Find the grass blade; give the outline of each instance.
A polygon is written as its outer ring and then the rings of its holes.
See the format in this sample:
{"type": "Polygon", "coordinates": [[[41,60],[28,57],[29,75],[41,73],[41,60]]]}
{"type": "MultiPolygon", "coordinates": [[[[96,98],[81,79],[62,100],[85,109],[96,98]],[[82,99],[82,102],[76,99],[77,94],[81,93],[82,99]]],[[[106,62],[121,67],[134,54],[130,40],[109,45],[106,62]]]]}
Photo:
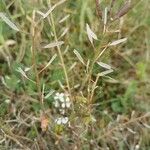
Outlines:
{"type": "Polygon", "coordinates": [[[113,42],[108,45],[110,46],[114,46],[127,41],[127,38],[122,38],[124,39],[121,39],[114,41],[113,42]]]}
{"type": "Polygon", "coordinates": [[[113,72],[113,70],[111,69],[104,71],[98,74],[98,76],[104,76],[113,72]]]}
{"type": "Polygon", "coordinates": [[[85,65],[84,61],[82,57],[77,50],[74,49],[73,53],[74,51],[74,53],[80,61],[81,63],[85,65]]]}
{"type": "Polygon", "coordinates": [[[60,46],[65,43],[63,41],[59,41],[57,42],[53,42],[43,47],[44,48],[54,48],[55,47],[60,46]]]}
{"type": "Polygon", "coordinates": [[[111,65],[110,67],[108,64],[101,62],[97,62],[98,65],[106,69],[111,69],[111,65]]]}
{"type": "Polygon", "coordinates": [[[7,17],[6,17],[4,13],[0,12],[0,17],[8,26],[16,31],[19,31],[18,27],[7,17]]]}

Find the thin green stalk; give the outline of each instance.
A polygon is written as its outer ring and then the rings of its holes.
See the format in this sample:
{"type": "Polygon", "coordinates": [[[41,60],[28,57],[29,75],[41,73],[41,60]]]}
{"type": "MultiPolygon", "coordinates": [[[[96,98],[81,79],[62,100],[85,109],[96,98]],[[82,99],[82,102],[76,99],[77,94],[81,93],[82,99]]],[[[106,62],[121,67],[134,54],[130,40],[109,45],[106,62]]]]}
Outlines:
{"type": "MultiPolygon", "coordinates": [[[[108,45],[106,45],[102,51],[97,54],[92,62],[92,64],[91,64],[89,72],[84,81],[80,89],[81,91],[85,86],[85,85],[87,82],[88,80],[90,84],[93,68],[94,66],[94,65],[96,62],[102,55],[105,51],[107,49],[108,45]]],[[[94,49],[95,49],[95,48],[94,47],[94,49]]],[[[89,84],[88,83],[88,85],[89,85],[89,84]]]]}
{"type": "MultiPolygon", "coordinates": [[[[71,95],[71,90],[69,82],[69,80],[66,68],[63,57],[63,55],[59,46],[57,46],[58,56],[59,54],[60,59],[63,69],[65,77],[68,90],[70,95],[71,95]]],[[[52,25],[53,32],[54,34],[55,42],[58,42],[58,38],[57,37],[55,25],[53,15],[54,14],[50,13],[50,17],[52,25]]]]}
{"type": "Polygon", "coordinates": [[[39,96],[39,98],[41,105],[43,105],[41,97],[41,91],[40,84],[40,80],[37,68],[37,64],[36,57],[37,53],[36,55],[35,44],[35,26],[36,28],[34,20],[35,16],[34,12],[33,11],[33,15],[32,30],[32,45],[31,49],[32,57],[32,62],[34,71],[36,78],[36,84],[39,96]]]}

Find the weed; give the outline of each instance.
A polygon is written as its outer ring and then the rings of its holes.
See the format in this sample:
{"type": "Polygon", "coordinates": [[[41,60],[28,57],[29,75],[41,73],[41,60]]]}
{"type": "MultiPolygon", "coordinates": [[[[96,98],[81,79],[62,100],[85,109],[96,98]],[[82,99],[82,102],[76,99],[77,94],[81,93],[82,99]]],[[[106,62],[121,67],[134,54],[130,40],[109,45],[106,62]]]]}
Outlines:
{"type": "Polygon", "coordinates": [[[149,111],[149,80],[148,76],[149,72],[149,37],[150,33],[149,26],[149,0],[132,1],[116,0],[108,1],[88,0],[84,1],[64,0],[36,0],[30,1],[18,0],[14,1],[0,0],[0,149],[26,149],[32,150],[65,149],[74,150],[79,149],[83,150],[98,149],[122,150],[127,149],[144,150],[148,150],[150,146],[149,127],[150,116],[149,111]]]}

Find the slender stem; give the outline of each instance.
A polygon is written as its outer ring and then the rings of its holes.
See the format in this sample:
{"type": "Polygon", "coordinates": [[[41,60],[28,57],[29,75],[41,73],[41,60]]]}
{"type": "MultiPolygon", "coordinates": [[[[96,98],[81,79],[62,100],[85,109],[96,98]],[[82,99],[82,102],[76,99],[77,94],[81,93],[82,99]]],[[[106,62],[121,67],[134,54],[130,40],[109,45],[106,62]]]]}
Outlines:
{"type": "Polygon", "coordinates": [[[112,0],[111,3],[109,13],[112,18],[112,11],[115,1],[116,0],[112,0]]]}
{"type": "Polygon", "coordinates": [[[32,60],[33,68],[35,73],[36,79],[36,84],[39,96],[40,101],[43,106],[41,96],[40,79],[38,73],[37,66],[36,57],[35,42],[35,26],[36,28],[34,20],[35,16],[34,12],[33,11],[33,15],[32,30],[32,45],[31,49],[32,55],[32,60]]]}
{"type": "Polygon", "coordinates": [[[108,45],[105,45],[103,50],[97,54],[92,62],[92,64],[91,64],[89,72],[84,80],[84,82],[83,82],[81,87],[80,90],[82,90],[85,86],[85,85],[87,82],[88,80],[88,86],[90,84],[92,73],[94,65],[98,59],[102,56],[106,49],[107,49],[108,45]]]}
{"type": "MultiPolygon", "coordinates": [[[[63,69],[66,81],[67,87],[70,95],[71,97],[71,88],[70,87],[69,80],[66,68],[64,61],[62,52],[61,51],[60,46],[57,46],[58,54],[60,58],[60,59],[63,69]]],[[[58,42],[58,38],[57,37],[55,25],[53,15],[54,14],[50,13],[50,17],[52,25],[54,35],[55,41],[56,42],[58,42]]]]}
{"type": "Polygon", "coordinates": [[[97,13],[98,17],[102,19],[102,12],[99,5],[99,0],[95,0],[96,8],[97,13]]]}
{"type": "Polygon", "coordinates": [[[91,95],[89,101],[91,104],[93,99],[93,98],[96,87],[98,81],[100,76],[98,74],[96,78],[96,79],[92,87],[91,95]]]}

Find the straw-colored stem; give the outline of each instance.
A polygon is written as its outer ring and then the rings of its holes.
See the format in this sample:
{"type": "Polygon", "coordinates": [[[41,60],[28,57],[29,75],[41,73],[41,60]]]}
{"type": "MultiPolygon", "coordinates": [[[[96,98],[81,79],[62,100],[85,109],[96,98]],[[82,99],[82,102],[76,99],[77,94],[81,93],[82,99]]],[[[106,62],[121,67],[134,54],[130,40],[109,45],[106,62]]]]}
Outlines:
{"type": "Polygon", "coordinates": [[[99,4],[99,0],[95,0],[96,8],[97,13],[98,17],[102,19],[102,14],[99,4]]]}
{"type": "MultiPolygon", "coordinates": [[[[57,49],[58,53],[62,66],[64,73],[67,86],[70,96],[71,94],[71,90],[69,82],[69,80],[66,68],[64,61],[62,52],[61,51],[60,46],[57,46],[57,49]]],[[[55,42],[58,42],[58,38],[57,37],[55,25],[53,15],[54,14],[50,13],[50,17],[52,25],[53,32],[54,34],[55,42]]]]}
{"type": "Polygon", "coordinates": [[[33,16],[32,29],[32,45],[31,49],[32,57],[32,63],[34,71],[36,78],[36,84],[39,96],[40,103],[42,104],[41,93],[40,83],[40,79],[38,73],[37,66],[36,57],[37,53],[36,55],[35,44],[35,26],[36,28],[34,20],[35,16],[35,12],[33,12],[33,16]]]}

